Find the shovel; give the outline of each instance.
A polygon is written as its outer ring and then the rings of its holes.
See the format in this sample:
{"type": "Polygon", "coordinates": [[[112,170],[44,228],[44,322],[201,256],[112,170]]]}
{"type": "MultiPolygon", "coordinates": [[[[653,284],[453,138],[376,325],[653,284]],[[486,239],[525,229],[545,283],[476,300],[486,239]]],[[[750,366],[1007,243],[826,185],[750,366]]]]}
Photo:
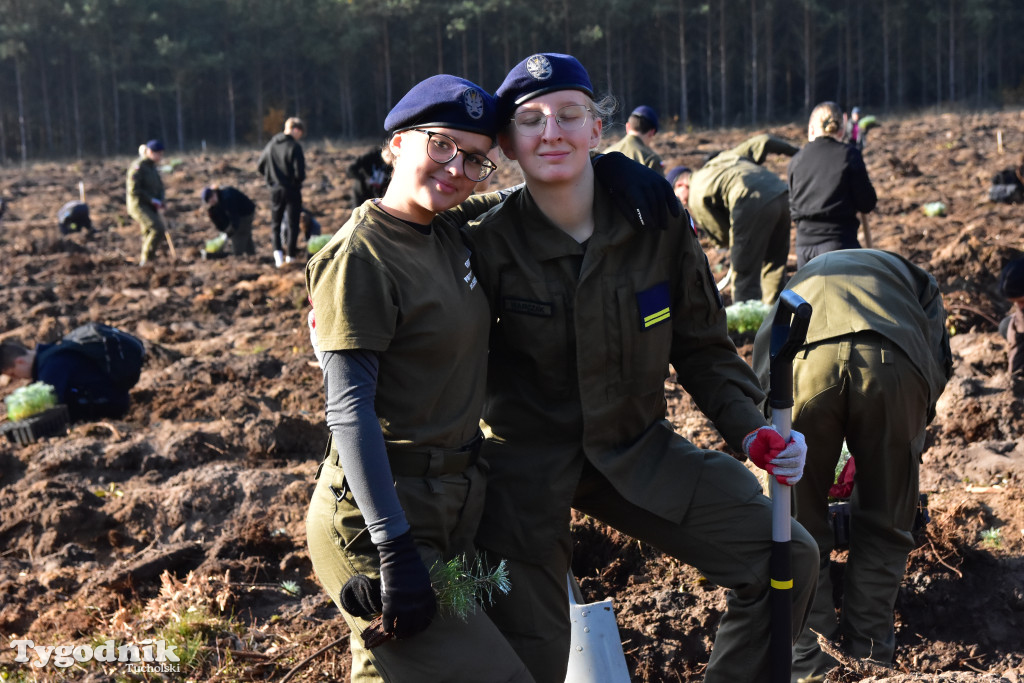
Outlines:
{"type": "MultiPolygon", "coordinates": [[[[789,683],[791,675],[792,655],[792,618],[791,591],[793,587],[790,552],[791,534],[791,508],[790,487],[770,477],[770,488],[772,503],[772,549],[770,559],[771,606],[770,661],[771,683],[789,683]]],[[[787,443],[790,439],[793,399],[793,360],[798,350],[804,343],[812,311],[812,306],[792,290],[783,290],[771,324],[769,405],[772,409],[772,423],[787,443]]]]}
{"type": "Polygon", "coordinates": [[[583,598],[576,581],[571,572],[567,575],[571,625],[571,643],[565,683],[629,683],[630,679],[610,598],[594,603],[580,604],[583,598]]]}

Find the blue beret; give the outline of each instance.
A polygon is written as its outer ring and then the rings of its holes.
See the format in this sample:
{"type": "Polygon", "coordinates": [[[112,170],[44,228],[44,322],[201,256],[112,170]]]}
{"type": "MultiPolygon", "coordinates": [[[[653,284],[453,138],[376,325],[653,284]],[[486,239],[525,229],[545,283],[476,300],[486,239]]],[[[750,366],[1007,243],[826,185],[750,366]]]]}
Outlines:
{"type": "Polygon", "coordinates": [[[157,152],[164,151],[164,146],[162,142],[158,139],[151,139],[146,143],[146,147],[152,151],[157,152]]]}
{"type": "Polygon", "coordinates": [[[496,92],[499,119],[503,124],[511,116],[517,106],[535,97],[551,92],[562,90],[580,90],[593,99],[593,88],[587,72],[577,59],[569,55],[553,53],[544,53],[531,56],[521,62],[512,69],[496,92]]]}
{"type": "Polygon", "coordinates": [[[426,79],[412,87],[385,117],[384,129],[389,134],[416,127],[446,127],[485,135],[493,139],[496,133],[494,98],[473,82],[451,75],[441,74],[426,79]]]}
{"type": "Polygon", "coordinates": [[[656,112],[650,107],[646,105],[640,105],[633,110],[631,114],[632,115],[638,116],[643,118],[650,122],[654,129],[657,131],[659,127],[659,121],[656,112]]]}
{"type": "Polygon", "coordinates": [[[684,173],[691,173],[691,168],[681,165],[673,168],[666,174],[666,178],[670,185],[674,186],[677,179],[684,173]]]}

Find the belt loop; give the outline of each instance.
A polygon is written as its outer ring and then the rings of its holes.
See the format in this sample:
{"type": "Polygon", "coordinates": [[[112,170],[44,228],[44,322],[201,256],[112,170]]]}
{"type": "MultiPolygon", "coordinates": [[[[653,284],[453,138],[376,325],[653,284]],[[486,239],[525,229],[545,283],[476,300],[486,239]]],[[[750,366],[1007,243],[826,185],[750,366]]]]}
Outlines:
{"type": "Polygon", "coordinates": [[[851,342],[847,339],[840,342],[838,349],[838,360],[842,362],[847,362],[850,360],[851,352],[851,342]]]}
{"type": "Polygon", "coordinates": [[[442,449],[430,448],[428,452],[429,456],[427,471],[424,476],[431,478],[440,476],[444,471],[445,459],[445,455],[442,449]]]}

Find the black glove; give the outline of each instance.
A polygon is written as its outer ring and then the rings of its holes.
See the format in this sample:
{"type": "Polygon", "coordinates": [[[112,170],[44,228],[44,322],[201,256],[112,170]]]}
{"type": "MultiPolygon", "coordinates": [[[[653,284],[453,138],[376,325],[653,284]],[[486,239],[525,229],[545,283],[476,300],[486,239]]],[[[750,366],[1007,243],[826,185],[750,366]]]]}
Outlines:
{"type": "Polygon", "coordinates": [[[382,603],[379,579],[370,579],[367,575],[360,574],[352,577],[344,585],[340,594],[340,600],[342,608],[351,615],[366,619],[382,612],[382,603]]]}
{"type": "Polygon", "coordinates": [[[593,168],[597,178],[617,207],[637,230],[652,229],[667,229],[669,221],[669,212],[674,218],[680,215],[680,204],[667,180],[661,174],[627,157],[619,152],[611,152],[593,157],[593,168]]]}
{"type": "Polygon", "coordinates": [[[418,552],[409,531],[394,539],[377,544],[381,565],[381,595],[383,618],[383,630],[398,639],[412,637],[429,626],[437,610],[436,596],[432,587],[429,573],[418,552]]]}

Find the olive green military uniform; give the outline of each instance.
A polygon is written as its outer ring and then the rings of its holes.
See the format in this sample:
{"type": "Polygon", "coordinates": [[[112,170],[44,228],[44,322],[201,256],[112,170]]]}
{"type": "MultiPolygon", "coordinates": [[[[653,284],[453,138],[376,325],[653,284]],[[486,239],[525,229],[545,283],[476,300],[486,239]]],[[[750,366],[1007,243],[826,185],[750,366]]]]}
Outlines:
{"type": "Polygon", "coordinates": [[[660,173],[664,173],[664,165],[661,157],[650,148],[639,135],[628,134],[604,151],[609,152],[620,152],[626,156],[660,173]]]}
{"type": "MultiPolygon", "coordinates": [[[[317,346],[324,351],[363,349],[380,353],[375,408],[382,428],[397,494],[426,567],[464,553],[471,555],[485,491],[484,471],[475,458],[486,368],[488,305],[471,269],[469,252],[457,228],[480,211],[466,212],[477,203],[493,204],[494,195],[473,198],[461,207],[436,217],[429,235],[387,214],[369,201],[358,208],[346,224],[307,264],[307,285],[316,315],[317,346]]],[[[466,619],[439,615],[426,630],[409,639],[392,640],[369,651],[363,649],[360,635],[370,622],[342,612],[352,631],[353,681],[495,683],[532,681],[522,662],[481,609],[466,619]]],[[[332,445],[321,467],[307,517],[307,535],[313,569],[336,604],[342,587],[354,574],[379,575],[379,557],[332,445]]]]}
{"type": "MultiPolygon", "coordinates": [[[[820,571],[816,597],[807,630],[797,643],[792,679],[826,672],[836,662],[821,651],[811,629],[838,641],[853,656],[891,662],[894,652],[893,608],[909,552],[914,548],[912,529],[919,495],[918,469],[927,427],[952,368],[942,300],[934,277],[897,255],[874,250],[833,251],[816,257],[798,271],[787,287],[798,293],[814,307],[806,341],[794,361],[793,428],[804,434],[809,452],[803,478],[794,486],[795,516],[816,539],[820,552],[820,571]],[[843,603],[837,624],[829,568],[834,536],[828,522],[828,495],[844,438],[857,465],[851,504],[850,547],[843,582],[843,603]]],[[[770,327],[767,323],[758,333],[754,353],[755,366],[764,384],[768,378],[770,327]]]]}
{"type": "MultiPolygon", "coordinates": [[[[771,509],[755,476],[731,456],[697,447],[676,433],[666,418],[665,380],[672,362],[682,383],[732,446],[740,451],[743,436],[766,423],[757,406],[764,394],[727,335],[724,312],[702,251],[684,214],[664,231],[636,232],[612,206],[605,192],[594,192],[595,232],[584,247],[547,221],[526,190],[519,190],[470,230],[478,270],[497,320],[491,331],[484,454],[489,465],[487,502],[477,544],[512,561],[513,593],[488,610],[540,683],[562,683],[570,648],[566,577],[571,553],[570,508],[575,507],[700,569],[712,581],[732,589],[708,670],[707,681],[767,681],[768,598],[771,509]]],[[[794,522],[794,639],[813,593],[817,551],[810,536],[794,522]]]]}
{"type": "Polygon", "coordinates": [[[148,261],[154,256],[159,244],[163,241],[166,228],[162,215],[152,206],[152,200],[156,199],[163,203],[165,199],[165,190],[160,174],[153,160],[145,157],[139,157],[128,168],[126,186],[127,209],[130,216],[139,223],[142,236],[141,261],[148,261]]]}
{"type": "Polygon", "coordinates": [[[734,302],[756,299],[771,305],[781,292],[785,283],[785,269],[790,247],[790,233],[791,227],[786,180],[760,165],[769,153],[794,155],[799,149],[769,134],[754,137],[735,147],[716,156],[691,175],[688,207],[693,217],[718,245],[730,248],[730,258],[733,274],[732,297],[734,302]]]}

